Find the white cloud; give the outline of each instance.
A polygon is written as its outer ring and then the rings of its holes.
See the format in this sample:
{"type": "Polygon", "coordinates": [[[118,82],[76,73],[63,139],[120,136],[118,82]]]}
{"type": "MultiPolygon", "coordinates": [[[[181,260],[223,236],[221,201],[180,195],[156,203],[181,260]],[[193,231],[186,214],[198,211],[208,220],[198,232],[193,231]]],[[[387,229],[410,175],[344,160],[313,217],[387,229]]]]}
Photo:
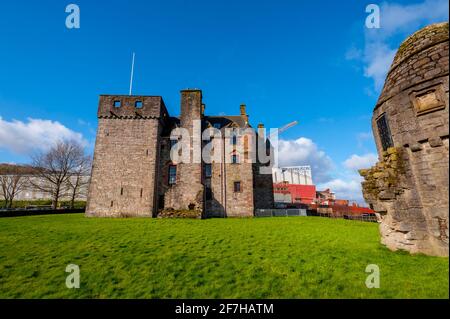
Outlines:
{"type": "Polygon", "coordinates": [[[424,0],[423,2],[404,5],[385,2],[380,5],[380,15],[381,25],[379,29],[365,29],[365,38],[364,49],[358,50],[353,44],[346,53],[346,59],[361,61],[364,65],[364,75],[374,80],[375,90],[380,91],[382,87],[387,73],[392,62],[397,49],[398,43],[392,40],[396,37],[404,39],[409,35],[426,25],[437,22],[448,21],[449,13],[448,15],[449,7],[448,0],[424,0]]]}
{"type": "Polygon", "coordinates": [[[356,175],[350,175],[344,179],[338,178],[322,184],[318,185],[318,188],[321,190],[329,188],[336,194],[336,199],[345,199],[358,202],[360,204],[364,204],[364,201],[361,188],[361,184],[362,178],[356,175]]]}
{"type": "Polygon", "coordinates": [[[375,164],[378,160],[377,154],[369,153],[361,156],[354,154],[349,158],[344,161],[344,166],[349,169],[354,171],[365,168],[369,168],[375,164]]]}
{"type": "Polygon", "coordinates": [[[374,80],[375,89],[378,91],[381,90],[385,80],[387,72],[388,71],[396,53],[396,49],[392,49],[386,44],[381,42],[367,43],[364,58],[366,65],[364,69],[364,75],[374,80]]]}
{"type": "Polygon", "coordinates": [[[0,149],[4,149],[13,152],[13,153],[25,155],[35,150],[45,150],[52,146],[57,141],[66,139],[69,140],[74,140],[80,143],[84,146],[88,146],[88,142],[83,138],[82,134],[74,131],[68,128],[56,121],[37,119],[28,118],[26,122],[15,120],[9,121],[3,120],[0,116],[0,149]]]}
{"type": "Polygon", "coordinates": [[[398,32],[410,32],[411,29],[418,29],[424,24],[428,24],[434,22],[441,22],[448,19],[449,4],[447,0],[426,0],[422,2],[408,5],[403,5],[384,2],[381,7],[381,27],[384,31],[385,37],[390,36],[398,32]]]}
{"type": "Polygon", "coordinates": [[[365,204],[363,197],[361,183],[364,179],[359,175],[358,170],[362,168],[369,168],[375,164],[378,159],[376,154],[370,153],[363,155],[359,155],[353,154],[342,163],[344,169],[340,172],[339,177],[318,185],[319,190],[329,188],[336,193],[336,197],[339,199],[346,199],[358,202],[360,204],[365,204]]]}
{"type": "Polygon", "coordinates": [[[313,180],[318,183],[330,180],[330,173],[333,167],[332,161],[328,155],[323,151],[319,150],[318,146],[310,139],[302,137],[295,140],[285,140],[281,139],[278,141],[279,159],[279,166],[290,166],[311,165],[313,176],[313,180]]]}

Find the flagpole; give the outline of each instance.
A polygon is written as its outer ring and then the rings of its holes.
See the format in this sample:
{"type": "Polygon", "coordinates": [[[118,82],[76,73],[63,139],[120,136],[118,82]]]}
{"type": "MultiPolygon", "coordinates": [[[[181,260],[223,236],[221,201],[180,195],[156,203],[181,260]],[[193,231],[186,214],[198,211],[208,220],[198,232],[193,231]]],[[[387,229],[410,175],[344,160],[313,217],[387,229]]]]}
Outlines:
{"type": "Polygon", "coordinates": [[[132,62],[131,72],[130,83],[129,94],[131,97],[132,93],[133,80],[134,72],[135,56],[135,54],[133,51],[132,62]]]}

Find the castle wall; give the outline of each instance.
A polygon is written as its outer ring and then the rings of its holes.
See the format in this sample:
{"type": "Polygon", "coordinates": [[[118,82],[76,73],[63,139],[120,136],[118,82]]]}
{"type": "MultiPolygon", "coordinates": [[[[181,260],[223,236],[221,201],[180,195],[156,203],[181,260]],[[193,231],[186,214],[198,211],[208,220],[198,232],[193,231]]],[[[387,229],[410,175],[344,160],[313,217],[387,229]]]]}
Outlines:
{"type": "Polygon", "coordinates": [[[117,217],[135,216],[152,217],[156,211],[156,202],[155,193],[156,187],[159,140],[160,133],[162,126],[160,120],[165,108],[161,104],[161,99],[157,97],[133,97],[101,96],[99,110],[99,119],[93,165],[86,212],[86,216],[117,217]],[[135,101],[143,102],[142,108],[136,110],[135,101]],[[114,101],[121,101],[121,107],[114,107],[114,101]]]}
{"type": "Polygon", "coordinates": [[[448,140],[449,136],[448,115],[449,75],[448,56],[449,52],[448,31],[448,23],[430,26],[416,33],[404,42],[398,52],[386,80],[385,86],[374,111],[372,125],[380,160],[371,170],[360,171],[365,178],[363,189],[365,198],[381,216],[381,226],[382,242],[392,249],[403,249],[413,252],[419,252],[435,255],[448,255],[448,182],[449,166],[448,140]],[[386,119],[387,129],[380,130],[379,125],[382,118],[386,119]]]}

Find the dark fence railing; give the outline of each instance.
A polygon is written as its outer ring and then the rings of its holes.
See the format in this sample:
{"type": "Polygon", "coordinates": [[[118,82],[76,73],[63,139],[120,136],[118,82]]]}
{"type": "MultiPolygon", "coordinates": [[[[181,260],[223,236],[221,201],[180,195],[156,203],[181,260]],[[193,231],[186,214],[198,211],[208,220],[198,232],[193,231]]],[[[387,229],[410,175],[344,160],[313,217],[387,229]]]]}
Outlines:
{"type": "Polygon", "coordinates": [[[0,210],[0,218],[5,217],[17,217],[26,216],[47,215],[68,214],[79,213],[83,213],[85,212],[85,208],[79,208],[75,209],[59,209],[55,210],[51,209],[18,209],[0,210]]]}
{"type": "Polygon", "coordinates": [[[256,217],[278,217],[301,216],[311,216],[331,218],[341,219],[354,220],[368,222],[377,222],[377,217],[373,214],[366,214],[356,215],[338,214],[318,212],[316,210],[298,209],[258,209],[254,211],[256,217]]]}

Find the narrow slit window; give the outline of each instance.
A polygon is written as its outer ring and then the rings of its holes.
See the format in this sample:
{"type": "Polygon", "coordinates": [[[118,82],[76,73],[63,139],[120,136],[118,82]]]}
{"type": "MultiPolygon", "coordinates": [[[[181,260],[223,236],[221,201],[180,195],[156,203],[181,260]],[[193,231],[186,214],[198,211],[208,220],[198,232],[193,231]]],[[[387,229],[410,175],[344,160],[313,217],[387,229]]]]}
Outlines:
{"type": "Polygon", "coordinates": [[[241,192],[241,183],[240,181],[236,181],[235,183],[234,181],[234,192],[237,193],[241,192]]]}
{"type": "Polygon", "coordinates": [[[377,126],[379,135],[383,150],[386,151],[389,147],[393,147],[393,143],[390,130],[388,123],[386,114],[383,114],[377,121],[377,126]]]}
{"type": "Polygon", "coordinates": [[[212,168],[211,164],[205,164],[205,177],[208,178],[212,177],[212,168]]]}
{"type": "Polygon", "coordinates": [[[141,187],[140,194],[141,199],[143,196],[143,190],[141,187]]]}
{"type": "Polygon", "coordinates": [[[237,145],[237,137],[234,133],[231,137],[231,144],[233,145],[237,145]]]}
{"type": "Polygon", "coordinates": [[[176,180],[177,168],[175,165],[170,165],[169,168],[169,185],[173,185],[176,184],[176,180]]]}
{"type": "Polygon", "coordinates": [[[120,193],[120,195],[123,195],[123,188],[122,186],[120,193]]]}

